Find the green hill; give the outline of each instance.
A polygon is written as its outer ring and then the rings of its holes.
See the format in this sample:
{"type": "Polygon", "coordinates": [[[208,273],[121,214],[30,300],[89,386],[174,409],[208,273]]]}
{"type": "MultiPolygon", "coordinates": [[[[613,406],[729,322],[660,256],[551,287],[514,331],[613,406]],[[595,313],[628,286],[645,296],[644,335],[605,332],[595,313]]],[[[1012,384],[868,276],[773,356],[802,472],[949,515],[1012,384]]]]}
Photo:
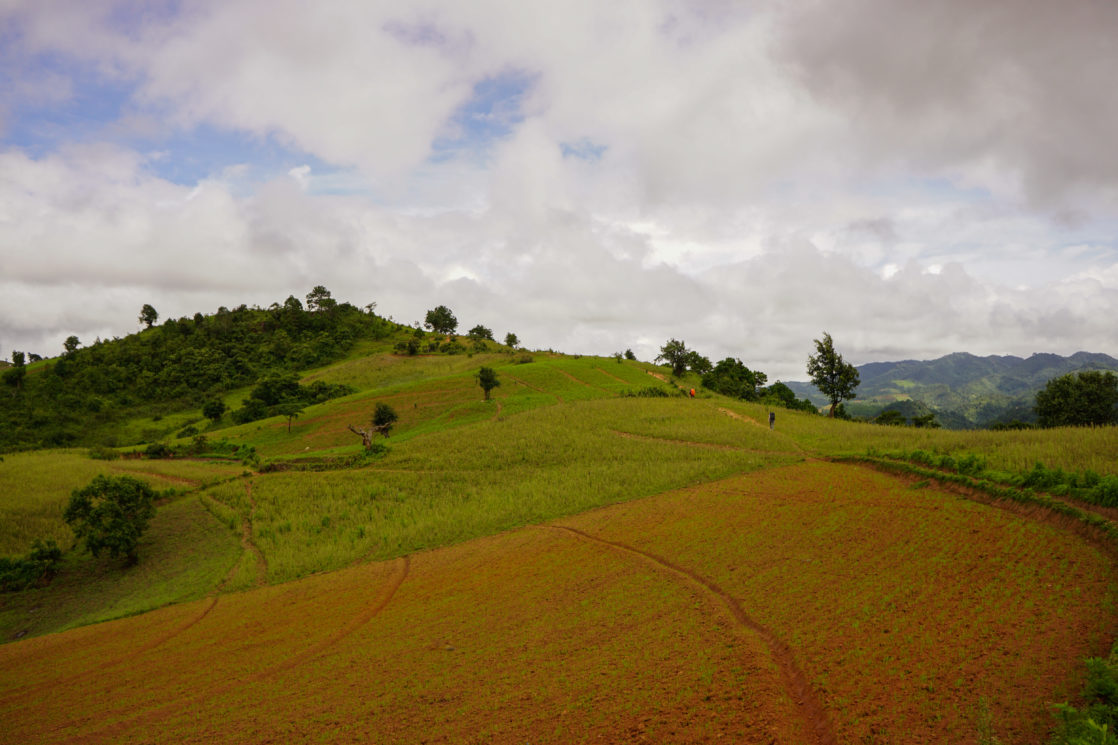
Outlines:
{"type": "MultiPolygon", "coordinates": [[[[955,353],[934,360],[869,363],[858,367],[861,383],[857,390],[858,398],[847,404],[847,410],[855,415],[870,418],[900,402],[911,401],[925,404],[943,426],[958,429],[989,426],[996,423],[1014,421],[1035,422],[1036,418],[1032,410],[1036,394],[1049,380],[1067,374],[1089,370],[1118,371],[1118,360],[1108,355],[1079,352],[1068,357],[1051,354],[1035,354],[1027,358],[1008,356],[979,357],[965,353],[955,353]]],[[[788,387],[821,406],[827,401],[809,382],[789,382],[788,387]]]]}

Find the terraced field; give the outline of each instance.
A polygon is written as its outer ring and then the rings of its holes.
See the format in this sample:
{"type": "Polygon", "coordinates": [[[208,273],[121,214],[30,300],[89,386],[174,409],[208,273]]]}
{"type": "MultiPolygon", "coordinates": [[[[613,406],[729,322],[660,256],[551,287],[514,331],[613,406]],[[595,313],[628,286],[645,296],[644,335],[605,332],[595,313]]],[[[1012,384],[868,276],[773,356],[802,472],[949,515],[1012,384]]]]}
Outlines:
{"type": "MultiPolygon", "coordinates": [[[[1051,724],[1050,703],[1074,698],[1082,684],[1082,657],[1107,654],[1118,633],[1118,578],[1112,549],[1039,512],[991,506],[933,486],[818,457],[820,438],[836,450],[849,446],[815,429],[839,426],[804,414],[781,413],[776,432],[760,425],[761,408],[713,399],[617,399],[618,392],[656,383],[643,369],[586,359],[503,368],[499,399],[482,405],[460,375],[359,395],[335,404],[344,413],[386,398],[414,403],[388,456],[352,470],[237,475],[238,467],[184,463],[116,462],[111,465],[190,492],[161,507],[162,531],[146,548],[149,565],[173,567],[176,554],[199,566],[191,584],[166,578],[166,608],[0,645],[0,743],[292,742],[615,743],[979,743],[978,720],[989,712],[1001,743],[1042,743],[1051,724]]],[[[297,456],[306,441],[337,430],[325,414],[284,439],[265,422],[255,444],[297,456]]],[[[28,497],[28,525],[52,519],[28,497]]],[[[73,464],[73,481],[87,477],[85,461],[73,464]]]]}

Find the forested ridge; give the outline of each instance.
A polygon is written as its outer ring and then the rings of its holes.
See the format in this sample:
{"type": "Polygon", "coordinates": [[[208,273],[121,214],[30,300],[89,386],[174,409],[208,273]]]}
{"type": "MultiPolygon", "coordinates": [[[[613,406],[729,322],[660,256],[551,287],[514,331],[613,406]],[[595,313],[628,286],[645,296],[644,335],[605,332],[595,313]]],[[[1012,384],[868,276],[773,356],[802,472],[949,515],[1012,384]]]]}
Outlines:
{"type": "Polygon", "coordinates": [[[9,367],[4,374],[4,390],[0,392],[0,452],[47,447],[134,444],[119,442],[112,424],[136,416],[155,416],[178,409],[202,406],[206,400],[248,385],[272,373],[290,373],[332,362],[345,356],[359,339],[384,339],[405,327],[374,314],[372,305],[360,309],[348,303],[334,301],[321,286],[307,296],[306,306],[294,296],[266,308],[241,306],[232,310],[222,307],[212,314],[164,320],[160,325],[145,317],[152,325],[138,333],[81,347],[75,336],[68,340],[66,351],[58,357],[9,367]]]}

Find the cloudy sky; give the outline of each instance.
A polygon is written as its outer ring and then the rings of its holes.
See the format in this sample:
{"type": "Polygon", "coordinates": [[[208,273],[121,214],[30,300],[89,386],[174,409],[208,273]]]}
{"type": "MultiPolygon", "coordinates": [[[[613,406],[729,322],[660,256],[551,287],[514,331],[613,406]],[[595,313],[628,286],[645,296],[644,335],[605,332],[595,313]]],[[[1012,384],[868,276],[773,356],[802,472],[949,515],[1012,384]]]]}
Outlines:
{"type": "Polygon", "coordinates": [[[849,362],[934,358],[956,350],[982,354],[1118,352],[1118,4],[1110,0],[1002,0],[761,2],[710,0],[401,0],[374,2],[0,0],[0,359],[17,349],[55,356],[70,333],[87,342],[134,332],[144,302],[175,318],[243,303],[265,306],[324,284],[338,298],[412,324],[438,303],[452,307],[463,330],[480,323],[533,347],[600,355],[630,348],[647,360],[672,336],[714,360],[733,355],[774,378],[802,379],[812,340],[828,330],[849,362]]]}

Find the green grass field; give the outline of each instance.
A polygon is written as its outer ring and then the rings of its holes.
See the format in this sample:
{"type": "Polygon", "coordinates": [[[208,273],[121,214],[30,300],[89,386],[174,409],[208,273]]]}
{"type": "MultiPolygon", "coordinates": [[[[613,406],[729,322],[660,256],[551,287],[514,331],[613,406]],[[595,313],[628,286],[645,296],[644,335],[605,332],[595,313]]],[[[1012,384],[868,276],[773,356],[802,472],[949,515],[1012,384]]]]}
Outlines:
{"type": "MultiPolygon", "coordinates": [[[[1048,534],[978,503],[945,504],[887,476],[858,477],[879,501],[810,475],[817,460],[920,451],[940,455],[981,457],[989,470],[1010,474],[1026,473],[1039,462],[1050,468],[1118,475],[1118,431],[1113,428],[975,432],[898,428],[831,420],[814,414],[778,409],[773,431],[765,407],[702,392],[696,400],[681,396],[660,367],[606,358],[514,353],[396,356],[365,345],[344,361],[314,371],[303,379],[350,384],[356,393],[307,408],[290,424],[278,417],[240,425],[198,426],[211,441],[235,442],[246,459],[93,460],[84,449],[8,454],[0,464],[0,554],[20,555],[38,538],[52,538],[68,550],[74,539],[61,517],[70,493],[100,473],[136,475],[166,494],[140,547],[140,563],[132,568],[70,549],[51,585],[0,597],[0,640],[10,642],[190,602],[455,546],[616,506],[609,521],[595,526],[604,536],[685,557],[724,587],[741,586],[752,597],[783,596],[789,613],[827,613],[809,605],[830,586],[812,547],[842,534],[855,583],[833,603],[855,632],[917,597],[949,552],[981,567],[979,548],[937,549],[967,536],[968,522],[1003,554],[1032,555],[1031,542],[1052,542],[1048,534]],[[765,523],[776,509],[790,537],[776,546],[796,562],[768,570],[753,583],[727,573],[742,556],[764,557],[775,549],[765,523]],[[924,536],[915,517],[896,530],[915,531],[907,542],[887,541],[872,552],[851,536],[870,535],[906,508],[940,511],[924,536]],[[349,425],[364,426],[382,401],[400,415],[383,452],[366,458],[349,425]],[[720,517],[716,485],[729,478],[745,485],[731,497],[740,511],[720,517]],[[485,402],[475,376],[482,364],[495,368],[501,384],[485,402]],[[670,492],[672,499],[649,525],[642,504],[670,492]],[[789,495],[784,502],[748,491],[751,478],[789,495]],[[651,386],[669,391],[669,397],[624,396],[651,386]],[[703,531],[732,538],[730,545],[703,543],[703,531]],[[704,511],[688,515],[689,488],[704,511]],[[772,474],[798,474],[791,485],[772,474]],[[841,496],[843,509],[826,507],[841,496]]],[[[800,628],[788,641],[826,672],[813,681],[827,691],[829,675],[849,686],[830,703],[847,712],[857,710],[853,670],[884,666],[896,682],[933,687],[953,684],[935,660],[922,657],[919,669],[904,669],[886,649],[853,650],[835,660],[822,641],[800,628]]],[[[959,654],[996,623],[996,610],[1037,580],[1004,565],[993,575],[992,606],[959,654]]],[[[201,417],[197,411],[129,422],[127,431],[176,427],[201,417]]],[[[1100,599],[1079,596],[1074,585],[1056,583],[1050,603],[1081,606],[1100,599]]],[[[796,620],[775,609],[758,615],[774,628],[793,627],[796,620]]],[[[917,644],[931,643],[901,615],[891,622],[917,644]]],[[[1096,589],[1113,612],[1114,589],[1105,577],[1096,589]]],[[[998,676],[997,660],[985,658],[975,677],[998,676]]],[[[967,716],[950,714],[952,738],[964,732],[967,716]]],[[[1038,571],[1060,571],[1036,556],[1038,571]]],[[[1106,646],[1096,628],[1093,646],[1106,646]]]]}

